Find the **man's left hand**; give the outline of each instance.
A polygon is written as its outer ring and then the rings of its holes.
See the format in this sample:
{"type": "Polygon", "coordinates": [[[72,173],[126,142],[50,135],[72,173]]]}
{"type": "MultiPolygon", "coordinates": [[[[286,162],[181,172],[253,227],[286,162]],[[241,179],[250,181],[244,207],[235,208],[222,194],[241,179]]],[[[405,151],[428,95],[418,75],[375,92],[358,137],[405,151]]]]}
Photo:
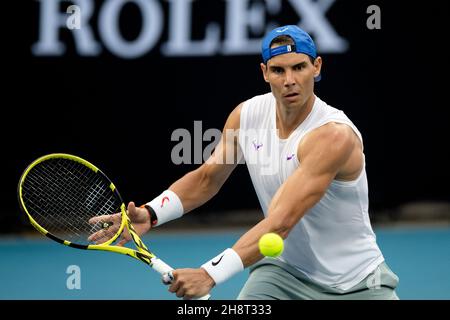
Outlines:
{"type": "Polygon", "coordinates": [[[185,299],[190,299],[204,296],[208,294],[215,284],[215,282],[203,268],[197,269],[177,269],[172,272],[173,278],[171,285],[170,283],[169,291],[176,294],[177,297],[185,299]]]}

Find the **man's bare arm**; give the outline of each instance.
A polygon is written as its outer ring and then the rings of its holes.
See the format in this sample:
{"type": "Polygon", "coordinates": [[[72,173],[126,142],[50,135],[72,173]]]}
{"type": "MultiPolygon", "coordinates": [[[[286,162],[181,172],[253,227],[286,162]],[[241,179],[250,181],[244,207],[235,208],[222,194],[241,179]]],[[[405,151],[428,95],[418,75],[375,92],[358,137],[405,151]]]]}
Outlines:
{"type": "Polygon", "coordinates": [[[311,132],[304,140],[299,147],[297,155],[301,162],[300,166],[281,186],[273,198],[269,208],[268,216],[243,235],[233,247],[241,258],[245,267],[253,264],[262,258],[258,248],[259,237],[268,232],[275,232],[286,238],[290,231],[306,212],[320,200],[332,181],[347,164],[357,145],[355,135],[348,126],[335,124],[328,124],[311,132]]]}

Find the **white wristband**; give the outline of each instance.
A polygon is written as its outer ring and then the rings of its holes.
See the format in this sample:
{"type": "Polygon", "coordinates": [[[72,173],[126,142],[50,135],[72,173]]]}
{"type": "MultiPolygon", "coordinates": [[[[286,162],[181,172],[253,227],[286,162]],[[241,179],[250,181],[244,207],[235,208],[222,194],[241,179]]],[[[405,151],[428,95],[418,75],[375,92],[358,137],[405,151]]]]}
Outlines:
{"type": "Polygon", "coordinates": [[[243,263],[239,255],[233,249],[229,248],[220,254],[215,257],[201,266],[203,268],[204,268],[213,279],[217,285],[224,282],[236,274],[240,272],[244,269],[243,263]]]}
{"type": "Polygon", "coordinates": [[[157,217],[157,222],[154,226],[158,226],[169,221],[179,218],[183,215],[184,211],[181,201],[177,195],[173,191],[169,190],[165,190],[163,193],[151,201],[147,203],[154,211],[157,217]]]}

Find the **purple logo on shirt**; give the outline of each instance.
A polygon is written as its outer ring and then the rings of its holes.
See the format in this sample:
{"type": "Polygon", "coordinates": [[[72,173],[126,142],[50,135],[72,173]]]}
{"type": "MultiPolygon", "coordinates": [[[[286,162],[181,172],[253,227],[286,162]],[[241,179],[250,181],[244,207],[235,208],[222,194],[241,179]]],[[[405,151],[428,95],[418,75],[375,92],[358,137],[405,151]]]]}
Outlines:
{"type": "Polygon", "coordinates": [[[287,156],[287,160],[291,160],[295,155],[294,153],[289,156],[287,156]]]}
{"type": "Polygon", "coordinates": [[[259,149],[260,148],[264,145],[262,143],[260,144],[257,143],[255,139],[253,142],[252,142],[255,149],[257,152],[259,149]]]}

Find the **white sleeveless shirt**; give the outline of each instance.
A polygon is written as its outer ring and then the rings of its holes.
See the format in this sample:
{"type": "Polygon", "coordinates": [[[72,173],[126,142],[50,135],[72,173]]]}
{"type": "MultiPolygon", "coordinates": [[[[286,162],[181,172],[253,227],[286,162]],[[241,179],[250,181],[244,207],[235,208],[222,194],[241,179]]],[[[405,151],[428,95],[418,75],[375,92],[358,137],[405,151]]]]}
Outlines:
{"type": "MultiPolygon", "coordinates": [[[[368,189],[365,165],[358,178],[352,181],[341,181],[333,180],[322,199],[307,212],[291,231],[286,239],[284,252],[278,259],[294,267],[311,279],[325,285],[346,290],[360,282],[385,260],[376,242],[376,238],[371,226],[368,213],[368,189]]],[[[360,132],[342,111],[328,105],[316,96],[312,110],[305,120],[297,127],[287,139],[279,139],[276,129],[276,101],[271,92],[248,100],[242,106],[240,122],[239,144],[249,171],[254,188],[265,216],[267,216],[268,208],[275,193],[283,183],[301,164],[297,158],[297,149],[300,141],[309,132],[329,122],[343,123],[351,127],[362,141],[360,132]]]]}

